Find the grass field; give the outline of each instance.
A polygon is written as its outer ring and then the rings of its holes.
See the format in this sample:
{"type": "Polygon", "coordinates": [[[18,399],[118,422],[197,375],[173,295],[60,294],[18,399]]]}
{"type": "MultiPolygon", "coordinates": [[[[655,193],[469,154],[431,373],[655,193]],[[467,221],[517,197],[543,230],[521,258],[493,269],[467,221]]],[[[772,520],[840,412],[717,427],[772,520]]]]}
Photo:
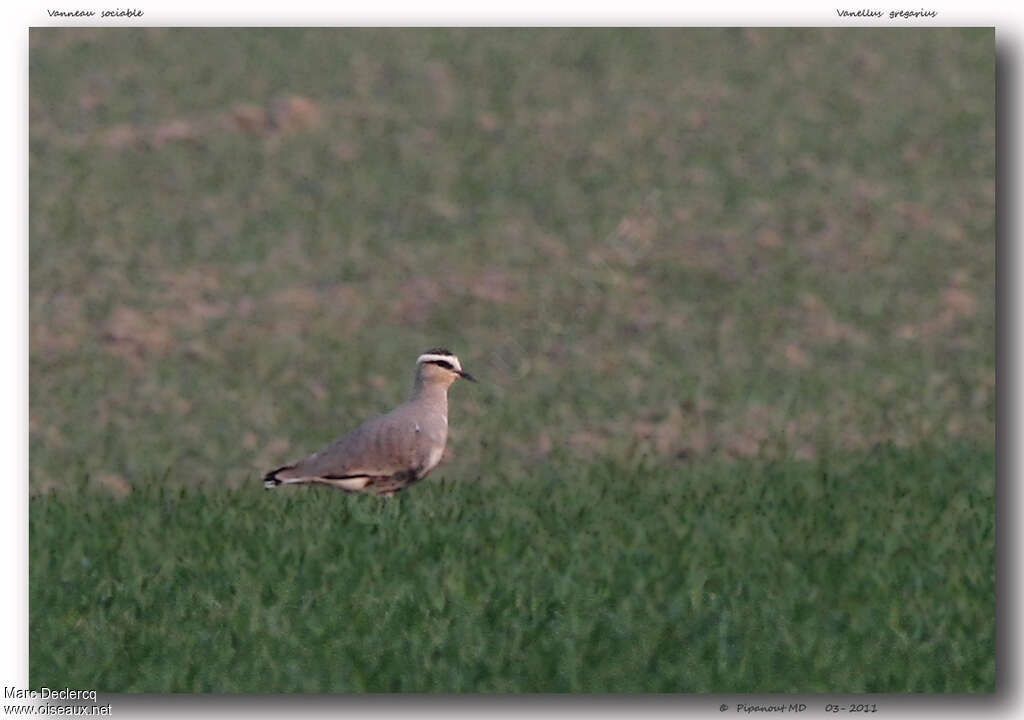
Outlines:
{"type": "Polygon", "coordinates": [[[625,692],[994,691],[995,160],[993,31],[989,30],[32,30],[30,37],[30,684],[131,692],[558,691],[625,692]],[[388,502],[317,491],[263,493],[261,472],[319,448],[356,422],[405,398],[418,352],[449,345],[482,383],[454,387],[447,461],[426,481],[388,502]]]}
{"type": "Polygon", "coordinates": [[[825,474],[813,463],[794,461],[762,465],[705,463],[684,474],[674,467],[557,462],[527,478],[496,471],[486,483],[431,482],[388,502],[312,490],[283,495],[214,488],[168,488],[152,483],[118,501],[87,489],[72,497],[36,498],[32,504],[31,563],[34,613],[43,608],[33,627],[32,678],[53,686],[116,688],[125,692],[315,692],[372,691],[595,692],[927,692],[982,691],[993,686],[994,547],[992,454],[955,446],[921,453],[882,448],[845,471],[825,474]]]}

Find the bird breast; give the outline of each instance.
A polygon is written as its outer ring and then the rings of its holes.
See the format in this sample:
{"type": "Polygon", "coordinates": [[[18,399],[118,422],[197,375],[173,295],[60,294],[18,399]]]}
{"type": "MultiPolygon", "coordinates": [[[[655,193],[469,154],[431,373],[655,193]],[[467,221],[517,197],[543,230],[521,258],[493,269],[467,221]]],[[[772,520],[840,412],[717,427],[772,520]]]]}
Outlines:
{"type": "Polygon", "coordinates": [[[428,456],[423,471],[425,473],[430,471],[439,464],[444,452],[444,444],[442,444],[431,448],[428,452],[428,456]]]}
{"type": "Polygon", "coordinates": [[[447,437],[447,424],[442,417],[432,417],[422,422],[418,423],[417,438],[419,461],[422,473],[427,473],[439,464],[443,455],[447,437]]]}

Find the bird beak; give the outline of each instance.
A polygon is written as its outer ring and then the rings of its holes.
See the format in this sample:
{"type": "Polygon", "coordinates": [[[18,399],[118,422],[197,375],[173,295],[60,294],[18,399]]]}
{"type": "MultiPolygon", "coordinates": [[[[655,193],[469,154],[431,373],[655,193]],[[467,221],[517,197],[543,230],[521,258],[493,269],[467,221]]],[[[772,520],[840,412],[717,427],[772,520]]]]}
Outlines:
{"type": "Polygon", "coordinates": [[[470,381],[474,382],[478,382],[475,377],[473,377],[470,373],[460,370],[456,371],[459,376],[470,381]]]}

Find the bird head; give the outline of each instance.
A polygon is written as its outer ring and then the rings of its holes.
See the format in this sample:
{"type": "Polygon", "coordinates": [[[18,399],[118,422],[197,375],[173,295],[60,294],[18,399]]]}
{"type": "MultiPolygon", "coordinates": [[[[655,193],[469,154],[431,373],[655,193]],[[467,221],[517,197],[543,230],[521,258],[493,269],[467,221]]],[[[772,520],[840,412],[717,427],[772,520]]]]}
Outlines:
{"type": "Polygon", "coordinates": [[[475,382],[477,381],[472,375],[462,369],[460,361],[455,355],[445,348],[434,348],[420,355],[417,360],[417,372],[422,381],[429,383],[442,383],[447,387],[460,377],[475,382]]]}

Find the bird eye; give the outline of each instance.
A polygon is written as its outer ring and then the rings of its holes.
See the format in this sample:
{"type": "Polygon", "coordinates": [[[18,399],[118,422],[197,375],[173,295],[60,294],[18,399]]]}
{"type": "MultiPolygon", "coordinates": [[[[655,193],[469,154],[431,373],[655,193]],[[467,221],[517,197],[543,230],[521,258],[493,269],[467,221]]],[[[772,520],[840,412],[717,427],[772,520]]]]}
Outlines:
{"type": "Polygon", "coordinates": [[[454,370],[453,365],[447,361],[441,360],[431,361],[435,364],[449,370],[454,370]]]}

